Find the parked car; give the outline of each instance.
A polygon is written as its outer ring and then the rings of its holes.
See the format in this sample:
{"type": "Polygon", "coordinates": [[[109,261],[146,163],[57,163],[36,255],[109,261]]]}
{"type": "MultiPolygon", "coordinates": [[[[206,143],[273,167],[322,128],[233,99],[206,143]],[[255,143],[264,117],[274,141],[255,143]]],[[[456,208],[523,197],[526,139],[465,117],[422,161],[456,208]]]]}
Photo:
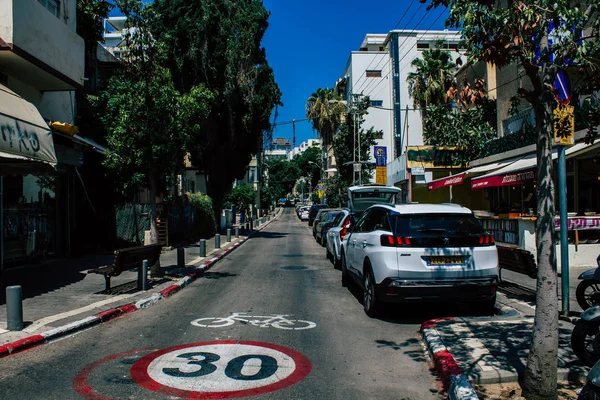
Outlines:
{"type": "Polygon", "coordinates": [[[319,210],[323,208],[327,208],[327,205],[323,204],[312,204],[310,208],[309,213],[308,224],[309,226],[313,226],[313,222],[319,210]]]}
{"type": "Polygon", "coordinates": [[[353,221],[349,210],[345,209],[338,214],[333,222],[333,227],[329,229],[326,235],[327,238],[326,243],[326,257],[333,263],[334,267],[339,269],[341,266],[341,255],[340,251],[341,247],[341,243],[345,236],[348,234],[350,225],[353,221]]]}
{"type": "Polygon", "coordinates": [[[331,208],[322,208],[320,209],[319,209],[313,223],[312,233],[314,238],[316,239],[316,230],[319,223],[321,223],[321,217],[329,211],[334,210],[331,208]]]}
{"type": "Polygon", "coordinates": [[[300,215],[300,219],[303,221],[307,221],[309,218],[309,213],[310,207],[306,206],[304,207],[303,207],[300,215]]]}
{"type": "Polygon", "coordinates": [[[453,204],[403,204],[399,205],[375,205],[367,209],[353,226],[350,233],[342,243],[341,257],[342,285],[346,286],[353,278],[364,290],[364,309],[368,316],[375,316],[384,302],[399,302],[439,300],[468,301],[481,312],[490,313],[494,310],[498,280],[498,255],[493,236],[487,233],[469,209],[453,204]]]}
{"type": "Polygon", "coordinates": [[[336,218],[342,211],[341,209],[333,209],[320,216],[319,224],[316,224],[315,233],[315,238],[323,247],[326,246],[327,235],[328,230],[334,226],[334,221],[336,218]]]}
{"type": "Polygon", "coordinates": [[[348,207],[353,215],[357,217],[365,210],[369,207],[376,204],[401,204],[401,189],[396,187],[390,187],[382,185],[372,185],[361,185],[348,188],[348,207]]]}

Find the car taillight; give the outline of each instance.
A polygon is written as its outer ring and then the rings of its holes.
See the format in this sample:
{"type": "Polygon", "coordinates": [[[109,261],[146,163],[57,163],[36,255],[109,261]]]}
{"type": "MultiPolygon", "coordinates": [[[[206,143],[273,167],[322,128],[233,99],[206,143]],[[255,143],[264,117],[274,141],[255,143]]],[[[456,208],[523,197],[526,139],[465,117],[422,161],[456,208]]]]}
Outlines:
{"type": "Polygon", "coordinates": [[[343,240],[347,234],[348,231],[346,227],[344,227],[340,232],[340,239],[343,240]]]}
{"type": "Polygon", "coordinates": [[[481,246],[488,245],[494,245],[495,243],[494,237],[491,235],[487,234],[479,237],[479,245],[483,245],[481,246]]]}
{"type": "Polygon", "coordinates": [[[380,240],[381,245],[387,247],[404,247],[411,246],[411,238],[398,236],[397,237],[390,235],[381,235],[380,240]]]}

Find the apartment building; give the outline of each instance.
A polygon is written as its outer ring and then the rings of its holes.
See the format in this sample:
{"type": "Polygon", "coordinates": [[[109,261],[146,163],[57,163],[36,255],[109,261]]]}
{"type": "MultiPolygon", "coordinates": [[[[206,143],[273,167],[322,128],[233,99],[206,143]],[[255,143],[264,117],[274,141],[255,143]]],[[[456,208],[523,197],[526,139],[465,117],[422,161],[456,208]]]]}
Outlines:
{"type": "MultiPolygon", "coordinates": [[[[451,52],[452,59],[465,58],[457,51],[460,38],[460,32],[444,30],[439,31],[423,30],[394,30],[384,34],[367,34],[358,50],[351,53],[342,75],[336,84],[337,91],[349,105],[363,96],[369,96],[370,104],[362,129],[374,128],[383,132],[375,146],[385,147],[387,155],[387,184],[405,188],[403,194],[407,197],[411,187],[406,154],[409,146],[423,146],[423,131],[420,110],[414,108],[413,99],[409,96],[407,80],[408,74],[415,71],[411,64],[414,59],[420,57],[421,52],[439,45],[451,52]]],[[[422,175],[415,175],[414,184],[425,186],[426,181],[431,178],[431,171],[427,171],[422,175]]],[[[374,147],[370,152],[369,160],[359,160],[375,163],[374,147]]]]}
{"type": "Polygon", "coordinates": [[[74,127],[77,115],[75,93],[83,88],[86,78],[84,74],[84,41],[76,32],[76,2],[52,0],[0,0],[0,107],[0,238],[0,270],[51,258],[69,256],[78,249],[79,224],[74,217],[76,208],[84,209],[84,196],[78,197],[84,184],[78,169],[83,165],[85,150],[105,151],[103,147],[85,137],[74,127]]]}

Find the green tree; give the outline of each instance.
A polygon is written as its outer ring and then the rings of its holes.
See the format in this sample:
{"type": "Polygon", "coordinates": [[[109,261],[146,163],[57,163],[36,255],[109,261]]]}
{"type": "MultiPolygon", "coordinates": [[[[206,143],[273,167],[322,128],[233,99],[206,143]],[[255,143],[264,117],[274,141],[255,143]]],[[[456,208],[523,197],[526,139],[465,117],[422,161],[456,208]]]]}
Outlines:
{"type": "Polygon", "coordinates": [[[456,65],[451,59],[451,53],[440,48],[441,44],[437,47],[429,50],[425,50],[421,53],[423,58],[416,58],[412,60],[411,65],[414,71],[407,74],[407,79],[409,94],[413,99],[414,106],[424,108],[428,106],[438,105],[442,105],[446,103],[446,93],[451,88],[454,83],[454,72],[456,65]]]}
{"type": "Polygon", "coordinates": [[[227,196],[226,200],[232,203],[236,207],[237,211],[247,214],[250,206],[254,204],[256,196],[256,193],[251,185],[247,184],[235,186],[227,196]]]}
{"type": "Polygon", "coordinates": [[[375,165],[364,164],[362,167],[361,176],[357,178],[355,182],[352,162],[354,161],[355,147],[360,153],[360,157],[356,156],[356,161],[370,160],[370,148],[376,144],[376,138],[382,136],[382,131],[377,131],[371,127],[367,130],[363,129],[364,120],[370,101],[369,97],[366,97],[356,105],[356,115],[350,114],[346,117],[339,129],[333,144],[337,167],[342,179],[349,184],[353,183],[364,182],[370,180],[375,169],[375,165]],[[360,138],[359,142],[355,140],[355,124],[357,134],[360,138]]]}
{"type": "Polygon", "coordinates": [[[336,174],[326,180],[326,192],[327,204],[332,207],[347,207],[347,196],[348,182],[344,180],[340,174],[336,174]]]}
{"type": "Polygon", "coordinates": [[[342,99],[333,89],[327,88],[320,88],[309,97],[306,103],[306,117],[311,120],[313,130],[319,134],[323,142],[323,149],[326,150],[327,145],[331,143],[339,125],[341,124],[341,118],[347,111],[346,105],[342,103],[342,99]]]}
{"type": "Polygon", "coordinates": [[[300,176],[306,177],[310,179],[310,184],[312,187],[316,187],[319,181],[321,173],[320,164],[321,166],[321,147],[316,145],[308,148],[303,152],[295,156],[292,162],[297,166],[300,171],[300,176]]]}
{"type": "MultiPolygon", "coordinates": [[[[518,94],[532,105],[535,115],[537,134],[537,183],[536,187],[538,218],[536,222],[536,240],[538,267],[535,320],[532,340],[523,381],[524,391],[529,399],[556,399],[557,392],[558,317],[559,313],[556,256],[554,236],[555,217],[554,184],[552,178],[553,111],[557,104],[555,96],[554,82],[559,72],[567,72],[571,77],[573,93],[580,97],[598,88],[599,79],[597,70],[600,54],[598,2],[585,0],[532,0],[508,1],[497,7],[492,2],[471,0],[433,0],[430,7],[442,5],[449,7],[450,16],[446,22],[448,26],[461,28],[465,47],[468,52],[470,62],[488,62],[501,68],[517,62],[524,70],[523,87],[518,90],[518,94]]],[[[596,126],[591,127],[590,141],[595,137],[596,126]]]]}
{"type": "Polygon", "coordinates": [[[155,0],[150,7],[156,12],[152,27],[154,37],[163,44],[167,56],[166,65],[171,72],[174,85],[181,93],[188,93],[195,85],[203,84],[218,95],[211,103],[209,115],[201,125],[198,134],[193,136],[190,149],[193,164],[207,173],[207,192],[213,199],[216,214],[220,210],[225,197],[235,179],[243,177],[252,155],[260,150],[263,132],[270,130],[270,118],[273,108],[280,103],[281,93],[275,81],[273,70],[268,64],[261,42],[267,28],[269,13],[260,0],[155,0]]]}
{"type": "Polygon", "coordinates": [[[208,106],[212,99],[212,94],[201,86],[194,88],[183,97],[173,86],[169,71],[160,65],[161,57],[160,47],[150,34],[147,26],[150,16],[139,1],[131,0],[122,0],[115,3],[126,15],[128,28],[136,27],[125,39],[127,52],[124,58],[124,66],[121,74],[111,79],[108,88],[95,100],[95,107],[108,133],[106,138],[108,147],[104,164],[108,169],[116,173],[125,189],[148,188],[151,208],[151,235],[153,244],[157,242],[156,211],[156,197],[160,183],[166,175],[182,170],[186,147],[190,137],[198,128],[197,122],[200,117],[207,114],[208,106]]]}
{"type": "Polygon", "coordinates": [[[277,199],[286,197],[293,192],[294,187],[297,181],[300,177],[300,170],[296,164],[290,161],[282,159],[267,159],[268,171],[268,179],[267,179],[269,190],[274,199],[277,199]]]}

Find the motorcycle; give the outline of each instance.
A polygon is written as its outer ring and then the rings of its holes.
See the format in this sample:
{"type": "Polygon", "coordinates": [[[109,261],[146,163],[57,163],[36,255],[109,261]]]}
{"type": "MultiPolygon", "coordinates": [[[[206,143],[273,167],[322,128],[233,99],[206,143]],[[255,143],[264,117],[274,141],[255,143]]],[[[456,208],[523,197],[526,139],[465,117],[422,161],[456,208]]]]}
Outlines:
{"type": "Polygon", "coordinates": [[[600,304],[600,254],[597,258],[597,268],[591,269],[584,272],[579,275],[578,279],[581,280],[576,289],[576,298],[579,305],[585,312],[589,307],[600,304]]]}
{"type": "Polygon", "coordinates": [[[600,360],[600,305],[596,305],[589,308],[582,313],[580,318],[575,325],[571,335],[571,346],[574,352],[581,361],[587,366],[592,367],[596,362],[600,360]]]}

